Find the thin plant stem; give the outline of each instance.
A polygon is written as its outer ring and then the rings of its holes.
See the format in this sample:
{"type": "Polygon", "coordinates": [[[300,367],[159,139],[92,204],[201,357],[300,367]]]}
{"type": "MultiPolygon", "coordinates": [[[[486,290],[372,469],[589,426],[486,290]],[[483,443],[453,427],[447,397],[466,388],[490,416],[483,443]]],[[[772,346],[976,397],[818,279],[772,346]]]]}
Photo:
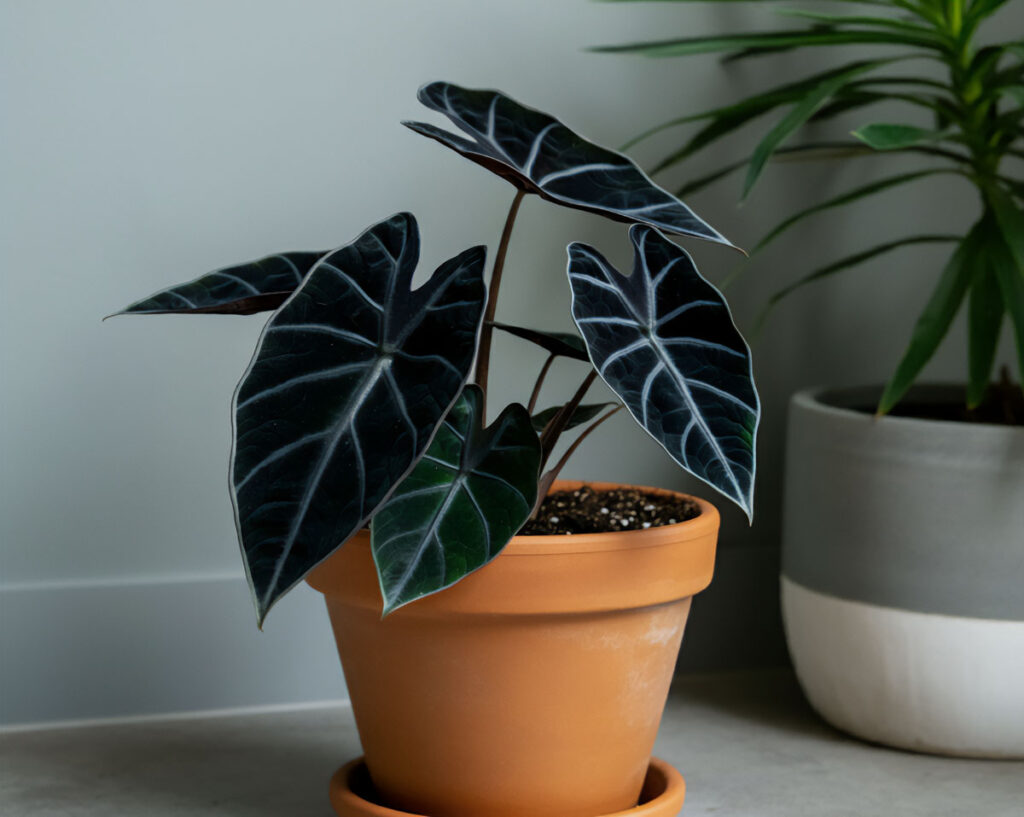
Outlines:
{"type": "Polygon", "coordinates": [[[584,439],[610,417],[624,407],[620,404],[587,427],[572,444],[552,469],[544,473],[539,481],[537,498],[530,518],[536,518],[543,502],[558,475],[584,439]]]}
{"type": "Polygon", "coordinates": [[[541,434],[542,466],[546,463],[561,434],[572,417],[589,388],[597,377],[597,369],[592,369],[573,396],[552,418],[548,423],[541,434]]]}
{"type": "Polygon", "coordinates": [[[476,380],[483,394],[481,409],[482,416],[486,418],[486,401],[493,325],[503,269],[515,220],[521,203],[526,192],[518,189],[508,212],[496,255],[492,272],[478,351],[476,374],[476,380]]]}
{"type": "Polygon", "coordinates": [[[553,353],[548,356],[539,373],[537,379],[530,396],[527,408],[531,416],[534,410],[546,375],[557,355],[553,353]]]}
{"type": "Polygon", "coordinates": [[[589,425],[572,443],[554,467],[545,476],[545,480],[549,476],[552,483],[554,480],[583,441],[587,437],[609,418],[618,412],[624,407],[620,404],[589,425]]]}

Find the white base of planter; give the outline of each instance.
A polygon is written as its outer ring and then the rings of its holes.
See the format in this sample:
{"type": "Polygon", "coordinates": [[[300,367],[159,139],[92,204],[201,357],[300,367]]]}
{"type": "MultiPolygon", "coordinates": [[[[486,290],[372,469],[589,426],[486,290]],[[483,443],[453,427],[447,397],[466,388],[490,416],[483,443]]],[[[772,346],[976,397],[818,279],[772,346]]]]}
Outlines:
{"type": "Polygon", "coordinates": [[[782,576],[782,608],[789,647],[801,685],[815,710],[834,726],[862,738],[910,750],[960,756],[996,758],[1024,758],[1024,622],[926,614],[856,602],[816,593],[782,576]]]}

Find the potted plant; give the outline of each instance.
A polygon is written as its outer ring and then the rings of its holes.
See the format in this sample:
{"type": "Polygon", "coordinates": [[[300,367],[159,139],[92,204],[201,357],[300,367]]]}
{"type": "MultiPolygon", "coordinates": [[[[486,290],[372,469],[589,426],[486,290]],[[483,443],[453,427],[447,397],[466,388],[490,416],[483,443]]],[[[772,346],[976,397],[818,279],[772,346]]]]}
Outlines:
{"type": "MultiPolygon", "coordinates": [[[[128,306],[125,314],[272,312],[234,396],[231,489],[242,552],[260,623],[277,599],[304,579],[325,595],[373,785],[385,807],[419,814],[590,817],[636,807],[645,778],[665,810],[681,804],[682,786],[649,758],[692,596],[710,582],[719,515],[710,503],[673,492],[607,484],[555,483],[558,473],[580,441],[623,405],[680,465],[752,513],[756,432],[760,414],[748,350],[722,297],[666,233],[732,244],[623,156],[590,143],[553,118],[500,94],[435,81],[419,90],[419,101],[449,118],[465,136],[422,123],[405,124],[508,180],[516,189],[486,288],[484,246],[471,247],[442,264],[420,288],[409,288],[420,250],[416,219],[398,212],[331,252],[289,252],[204,275],[128,306]],[[623,276],[593,246],[569,244],[567,269],[578,336],[496,322],[499,288],[516,212],[527,194],[629,224],[635,267],[623,276]],[[496,329],[539,345],[549,353],[525,403],[512,403],[486,425],[491,338],[496,329]],[[542,385],[556,358],[575,360],[587,370],[569,402],[537,411],[542,385]],[[622,404],[583,404],[587,389],[601,376],[622,404]],[[556,444],[573,427],[580,434],[556,462],[556,444]]],[[[359,771],[347,766],[331,785],[338,813],[378,813],[359,791],[359,771]]]]}
{"type": "Polygon", "coordinates": [[[831,723],[856,735],[905,748],[964,755],[1024,757],[1024,592],[1024,397],[1005,369],[998,383],[991,383],[1004,318],[1012,328],[1018,362],[1024,369],[1024,191],[1019,172],[1024,146],[1024,49],[1020,41],[1000,41],[998,27],[980,47],[978,29],[1007,3],[1001,0],[870,0],[855,15],[786,9],[805,25],[775,31],[734,33],[608,48],[657,56],[721,52],[729,60],[761,59],[812,47],[827,52],[849,43],[878,46],[872,58],[839,63],[826,70],[708,111],[671,120],[648,134],[693,121],[704,124],[654,169],[673,167],[765,114],[781,112],[749,157],[714,170],[679,190],[683,196],[745,167],[745,197],[771,158],[831,158],[890,163],[913,156],[921,164],[815,203],[785,218],[758,243],[758,250],[812,216],[939,174],[955,175],[978,200],[977,220],[959,235],[927,233],[888,241],[804,274],[771,297],[770,306],[801,287],[904,247],[947,241],[953,249],[889,382],[874,388],[808,390],[793,396],[790,407],[783,542],[782,603],[788,642],[799,679],[814,707],[831,723]],[[967,384],[912,386],[962,307],[967,308],[967,384]],[[906,121],[865,122],[847,137],[785,144],[809,123],[823,123],[880,103],[904,106],[906,121]]]}

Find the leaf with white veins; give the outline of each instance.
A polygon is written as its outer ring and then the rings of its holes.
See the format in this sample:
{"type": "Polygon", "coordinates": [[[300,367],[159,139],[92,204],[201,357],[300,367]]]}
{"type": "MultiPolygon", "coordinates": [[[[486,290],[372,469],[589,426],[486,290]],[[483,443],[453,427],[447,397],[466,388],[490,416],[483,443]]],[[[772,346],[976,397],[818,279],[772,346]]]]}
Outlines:
{"type": "Polygon", "coordinates": [[[628,157],[597,145],[581,137],[554,117],[523,105],[498,91],[466,89],[446,82],[434,82],[421,87],[417,97],[426,106],[447,116],[469,139],[426,123],[404,122],[407,127],[437,141],[511,182],[519,189],[561,205],[599,214],[626,223],[645,223],[670,232],[709,240],[732,247],[731,243],[682,202],[655,183],[628,157]]]}
{"type": "Polygon", "coordinates": [[[402,213],[370,228],[351,243],[326,255],[266,325],[252,361],[235,392],[231,486],[240,541],[261,624],[270,606],[368,521],[427,448],[439,424],[460,393],[471,367],[484,303],[484,247],[474,247],[445,262],[421,288],[410,289],[419,254],[419,232],[412,214],[402,213]]]}
{"type": "Polygon", "coordinates": [[[285,252],[255,261],[213,271],[191,281],[165,289],[130,305],[117,314],[160,314],[173,313],[196,314],[232,314],[245,315],[277,309],[302,282],[313,266],[324,256],[325,252],[285,252]]]}
{"type": "Polygon", "coordinates": [[[752,518],[756,435],[761,409],[754,383],[749,348],[732,321],[728,306],[718,290],[701,277],[689,255],[654,229],[638,225],[629,230],[635,253],[632,275],[624,276],[593,248],[581,243],[570,244],[568,271],[572,294],[572,311],[599,374],[623,402],[635,419],[682,467],[732,499],[752,518]]]}
{"type": "Polygon", "coordinates": [[[483,428],[481,413],[482,391],[470,384],[443,422],[426,454],[372,519],[371,542],[384,600],[384,613],[449,586],[496,557],[527,519],[536,499],[540,454],[539,442],[524,406],[515,403],[507,407],[489,428],[483,428]]]}

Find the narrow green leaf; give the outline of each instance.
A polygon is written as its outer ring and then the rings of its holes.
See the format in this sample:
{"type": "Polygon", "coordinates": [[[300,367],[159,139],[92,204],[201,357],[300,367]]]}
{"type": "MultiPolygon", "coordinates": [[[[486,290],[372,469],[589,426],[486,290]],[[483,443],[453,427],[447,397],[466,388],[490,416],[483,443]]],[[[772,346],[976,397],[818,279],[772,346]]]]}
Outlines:
{"type": "Polygon", "coordinates": [[[926,144],[933,144],[940,142],[948,136],[951,131],[945,130],[941,131],[931,130],[909,125],[876,123],[865,126],[850,133],[873,149],[879,151],[904,149],[908,147],[926,144]]]}
{"type": "Polygon", "coordinates": [[[880,65],[884,61],[870,61],[852,67],[821,83],[789,111],[769,132],[757,146],[752,156],[745,183],[742,198],[747,197],[769,158],[779,145],[810,118],[834,93],[854,77],[872,70],[880,65]]]}
{"type": "Polygon", "coordinates": [[[867,30],[838,30],[827,27],[760,33],[697,37],[594,47],[588,50],[604,53],[634,53],[652,57],[671,57],[714,52],[752,50],[767,53],[790,48],[862,44],[883,44],[920,47],[930,49],[938,47],[932,39],[909,33],[867,30]]]}
{"type": "Polygon", "coordinates": [[[674,165],[706,146],[733,132],[745,124],[783,105],[796,102],[824,82],[860,67],[872,64],[877,66],[895,60],[873,61],[860,61],[819,73],[794,82],[779,86],[736,103],[699,114],[665,123],[664,127],[699,119],[712,118],[710,122],[693,135],[690,140],[679,149],[668,156],[652,169],[651,173],[657,173],[674,165]]]}
{"type": "Polygon", "coordinates": [[[819,212],[851,203],[858,200],[893,187],[911,182],[928,176],[956,172],[945,168],[936,168],[902,174],[864,185],[839,196],[800,211],[786,219],[769,232],[755,247],[752,253],[762,249],[796,224],[819,212]]]}
{"type": "Polygon", "coordinates": [[[967,17],[979,19],[989,17],[1002,6],[1006,4],[1010,0],[974,0],[969,6],[966,13],[967,17]]]}
{"type": "Polygon", "coordinates": [[[879,415],[888,413],[904,395],[935,351],[948,330],[951,323],[964,299],[973,276],[975,258],[981,238],[980,223],[975,225],[953,253],[915,326],[908,346],[894,374],[886,385],[877,410],[879,415]]]}
{"type": "MultiPolygon", "coordinates": [[[[848,142],[822,142],[777,149],[771,160],[773,162],[790,162],[813,161],[850,157],[860,155],[873,155],[873,151],[861,144],[848,142]]],[[[684,184],[675,194],[680,197],[689,195],[702,189],[747,165],[751,159],[747,158],[730,163],[712,172],[684,184]]]]}
{"type": "Polygon", "coordinates": [[[970,290],[968,305],[968,370],[967,407],[974,408],[980,404],[990,381],[1005,309],[995,267],[999,260],[992,257],[993,251],[999,252],[999,248],[992,247],[992,242],[985,242],[976,260],[979,267],[970,290]]]}
{"type": "Polygon", "coordinates": [[[986,198],[991,208],[1003,238],[1015,261],[1019,274],[1024,276],[1024,210],[1017,206],[1007,194],[998,187],[991,187],[986,192],[986,198]]]}
{"type": "Polygon", "coordinates": [[[896,18],[858,15],[841,15],[789,8],[791,9],[778,9],[774,12],[780,16],[817,21],[837,26],[848,25],[860,25],[906,32],[933,40],[941,44],[940,38],[930,28],[896,18]]]}
{"type": "Polygon", "coordinates": [[[998,89],[999,95],[1008,98],[1013,101],[1019,106],[1024,107],[1024,85],[1008,85],[998,89]]]}
{"type": "Polygon", "coordinates": [[[914,236],[887,242],[867,250],[852,254],[818,269],[804,276],[773,294],[757,319],[756,327],[760,328],[767,316],[768,311],[789,294],[806,285],[856,266],[901,247],[929,243],[958,242],[962,240],[960,236],[944,234],[914,236]]]}
{"type": "Polygon", "coordinates": [[[1001,242],[991,241],[992,256],[994,260],[996,276],[1002,293],[1003,300],[1013,326],[1021,380],[1024,383],[1024,212],[1009,195],[996,186],[986,190],[986,198],[993,212],[995,225],[992,231],[1001,237],[1001,242]],[[1005,249],[1002,253],[997,249],[1001,246],[1005,249]]]}

